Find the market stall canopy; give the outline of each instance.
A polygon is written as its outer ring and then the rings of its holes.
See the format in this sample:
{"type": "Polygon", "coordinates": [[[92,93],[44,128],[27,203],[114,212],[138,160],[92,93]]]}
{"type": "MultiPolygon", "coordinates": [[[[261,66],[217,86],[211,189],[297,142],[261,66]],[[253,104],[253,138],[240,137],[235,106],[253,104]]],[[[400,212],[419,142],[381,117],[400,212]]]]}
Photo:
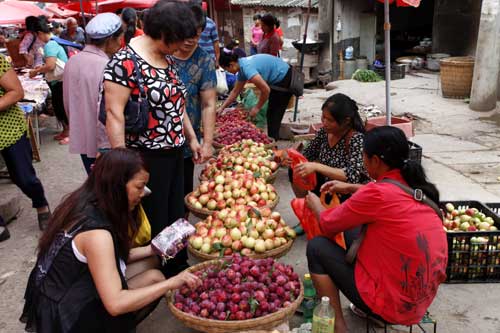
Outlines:
{"type": "Polygon", "coordinates": [[[0,2],[0,24],[4,25],[9,24],[24,24],[26,17],[30,16],[34,16],[45,15],[50,17],[50,15],[39,7],[31,3],[13,0],[8,0],[6,1],[0,2]]]}
{"type": "MultiPolygon", "coordinates": [[[[83,11],[94,14],[97,12],[101,13],[104,12],[114,12],[118,10],[123,8],[128,7],[136,9],[143,9],[152,7],[158,0],[107,0],[101,1],[83,2],[83,11]]],[[[80,10],[80,5],[77,1],[59,6],[65,9],[72,10],[80,10]]]]}
{"type": "Polygon", "coordinates": [[[55,3],[51,3],[44,8],[46,11],[53,14],[55,18],[63,18],[61,19],[72,17],[79,15],[80,15],[80,12],[75,10],[70,10],[60,7],[59,6],[59,5],[55,3]]]}
{"type": "MultiPolygon", "coordinates": [[[[406,7],[410,6],[417,7],[420,5],[421,0],[389,0],[389,4],[394,4],[392,3],[396,2],[397,6],[402,7],[406,7]]],[[[378,0],[379,2],[384,3],[384,0],[378,0]]]]}

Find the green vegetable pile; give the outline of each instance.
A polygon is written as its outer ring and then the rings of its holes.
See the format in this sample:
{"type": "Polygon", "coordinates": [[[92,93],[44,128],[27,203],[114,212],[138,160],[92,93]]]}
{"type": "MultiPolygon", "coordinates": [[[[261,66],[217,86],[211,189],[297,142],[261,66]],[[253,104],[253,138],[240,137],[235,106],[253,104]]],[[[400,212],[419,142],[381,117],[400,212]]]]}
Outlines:
{"type": "Polygon", "coordinates": [[[375,72],[371,70],[363,69],[359,69],[354,72],[352,79],[362,82],[378,82],[383,80],[383,78],[375,72]]]}

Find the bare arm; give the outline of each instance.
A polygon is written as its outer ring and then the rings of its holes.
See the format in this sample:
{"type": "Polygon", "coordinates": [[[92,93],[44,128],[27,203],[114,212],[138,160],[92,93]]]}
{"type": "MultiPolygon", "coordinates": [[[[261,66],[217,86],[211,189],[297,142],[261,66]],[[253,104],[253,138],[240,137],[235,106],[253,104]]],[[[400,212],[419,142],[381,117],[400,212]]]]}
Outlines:
{"type": "Polygon", "coordinates": [[[207,159],[211,157],[213,152],[212,147],[216,117],[216,112],[215,108],[216,100],[216,93],[215,89],[208,89],[200,92],[202,112],[203,136],[203,142],[201,154],[202,162],[206,161],[207,159]]]}
{"type": "Polygon", "coordinates": [[[193,159],[196,163],[200,163],[200,159],[201,147],[199,143],[195,132],[190,121],[189,117],[187,112],[184,112],[183,118],[184,124],[184,131],[186,138],[189,143],[189,145],[193,155],[193,159]]]}
{"type": "Polygon", "coordinates": [[[24,91],[22,86],[14,70],[10,68],[5,74],[0,77],[0,86],[4,89],[5,93],[0,99],[0,112],[7,110],[11,106],[21,100],[24,96],[24,91]]]}
{"type": "Polygon", "coordinates": [[[147,245],[147,246],[138,247],[131,249],[129,253],[129,257],[127,261],[127,263],[132,263],[140,260],[154,255],[153,249],[152,249],[151,245],[147,245]]]}
{"type": "Polygon", "coordinates": [[[270,88],[266,81],[265,82],[261,75],[257,74],[257,75],[253,76],[249,81],[255,85],[260,91],[261,92],[258,103],[254,106],[259,110],[260,110],[268,99],[270,94],[271,89],[270,88]]]}
{"type": "Polygon", "coordinates": [[[215,63],[217,69],[219,67],[220,51],[220,46],[218,44],[218,40],[213,43],[214,44],[215,58],[215,63]]]}
{"type": "Polygon", "coordinates": [[[244,81],[240,81],[238,80],[235,85],[233,89],[226,100],[223,104],[219,109],[219,110],[223,110],[229,105],[234,102],[234,101],[241,92],[243,89],[246,82],[244,81]]]}
{"type": "Polygon", "coordinates": [[[131,290],[122,289],[122,286],[119,273],[116,266],[115,255],[112,236],[107,230],[92,230],[80,234],[75,237],[75,241],[78,248],[87,259],[90,272],[98,293],[106,309],[110,315],[115,316],[134,311],[142,308],[165,294],[167,290],[177,289],[186,284],[191,288],[198,286],[201,282],[197,277],[189,273],[182,273],[168,280],[156,283],[149,286],[131,290]]]}
{"type": "Polygon", "coordinates": [[[124,111],[130,95],[131,89],[113,82],[105,81],[104,84],[106,112],[106,130],[109,141],[112,148],[121,147],[125,147],[125,124],[124,111]]]}

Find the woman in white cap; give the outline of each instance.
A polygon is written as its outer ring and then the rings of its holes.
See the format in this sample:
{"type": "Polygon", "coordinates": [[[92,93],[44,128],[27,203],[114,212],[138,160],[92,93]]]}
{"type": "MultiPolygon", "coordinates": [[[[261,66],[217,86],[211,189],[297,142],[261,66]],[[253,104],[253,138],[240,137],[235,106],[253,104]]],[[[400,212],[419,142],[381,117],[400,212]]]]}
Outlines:
{"type": "Polygon", "coordinates": [[[94,164],[98,148],[107,148],[109,145],[105,131],[104,126],[98,122],[98,107],[104,70],[111,56],[119,50],[121,39],[123,35],[122,23],[120,17],[112,13],[102,13],[93,18],[86,27],[86,31],[89,41],[83,51],[69,59],[65,68],[63,89],[65,109],[68,115],[70,126],[70,139],[69,152],[80,155],[87,174],[91,172],[91,165],[94,164]]]}

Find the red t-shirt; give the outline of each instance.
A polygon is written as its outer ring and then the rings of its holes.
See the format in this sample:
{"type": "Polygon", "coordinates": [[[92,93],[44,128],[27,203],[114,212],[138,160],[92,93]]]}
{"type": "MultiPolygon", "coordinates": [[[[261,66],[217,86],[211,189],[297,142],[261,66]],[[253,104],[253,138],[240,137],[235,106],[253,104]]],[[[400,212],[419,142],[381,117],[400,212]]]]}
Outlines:
{"type": "MultiPolygon", "coordinates": [[[[365,236],[359,249],[355,266],[355,278],[356,286],[362,299],[371,310],[389,322],[408,325],[418,323],[424,315],[436,295],[439,284],[445,280],[447,260],[447,238],[440,219],[430,207],[415,200],[409,195],[393,184],[374,182],[364,186],[349,199],[337,208],[325,211],[321,214],[320,223],[322,231],[331,238],[338,233],[364,224],[368,225],[365,236]]],[[[391,170],[378,179],[390,178],[407,185],[398,170],[391,170]]]]}

